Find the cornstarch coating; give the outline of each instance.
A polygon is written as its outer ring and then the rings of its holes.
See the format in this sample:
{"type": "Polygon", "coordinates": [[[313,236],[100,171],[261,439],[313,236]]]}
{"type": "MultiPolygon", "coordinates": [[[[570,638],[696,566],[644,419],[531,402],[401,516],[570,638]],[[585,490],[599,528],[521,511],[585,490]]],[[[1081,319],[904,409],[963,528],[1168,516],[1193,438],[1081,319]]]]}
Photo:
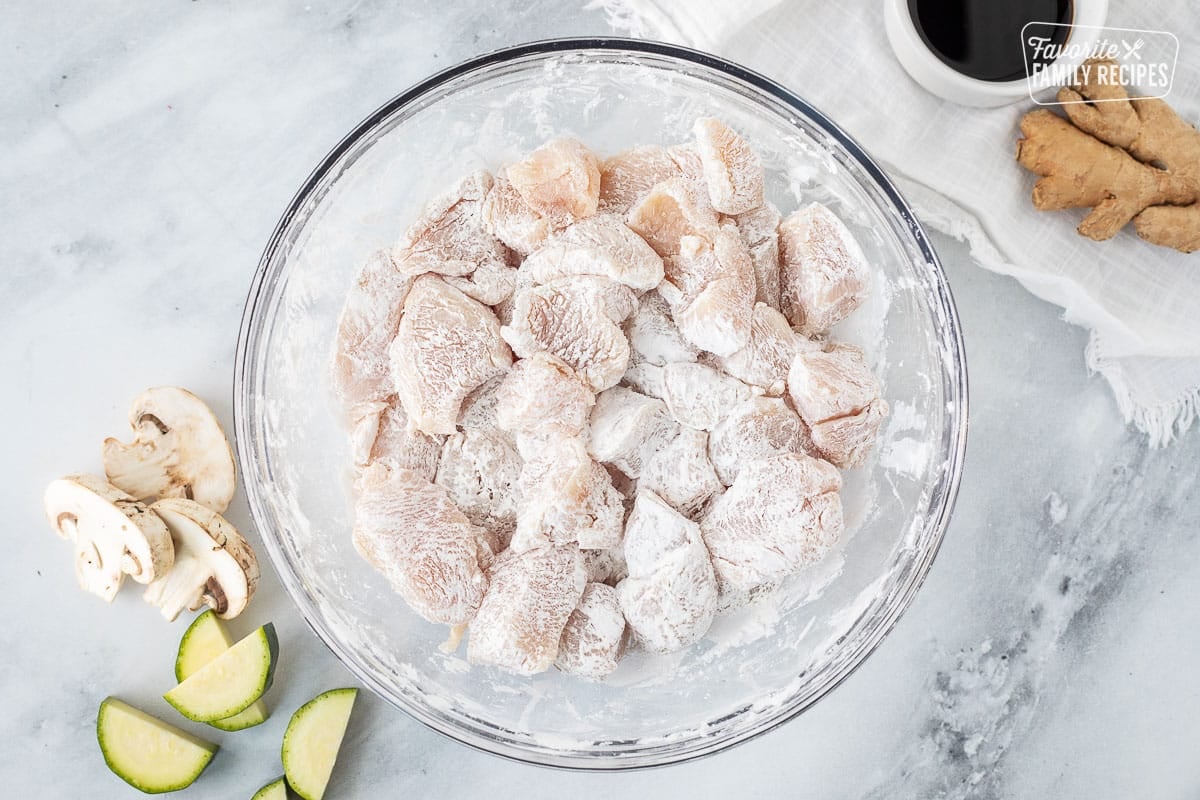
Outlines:
{"type": "Polygon", "coordinates": [[[762,163],[751,142],[719,119],[695,120],[690,142],[637,145],[604,158],[574,136],[555,137],[515,161],[454,179],[411,220],[398,220],[395,245],[367,255],[348,293],[333,344],[333,385],[344,412],[355,471],[354,546],[413,610],[430,623],[451,626],[450,651],[465,631],[469,663],[528,676],[556,668],[581,680],[604,681],[630,652],[671,653],[717,636],[714,617],[765,596],[839,546],[844,527],[841,471],[868,463],[889,404],[862,350],[836,340],[837,327],[870,293],[872,270],[847,225],[819,202],[787,208],[769,193],[762,163]]]}

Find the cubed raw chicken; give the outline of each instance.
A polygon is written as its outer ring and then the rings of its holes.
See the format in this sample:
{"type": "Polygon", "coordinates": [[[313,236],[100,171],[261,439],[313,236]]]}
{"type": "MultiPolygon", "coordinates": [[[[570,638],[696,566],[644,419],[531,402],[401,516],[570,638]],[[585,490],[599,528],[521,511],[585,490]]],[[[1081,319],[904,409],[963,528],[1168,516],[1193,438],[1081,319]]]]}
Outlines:
{"type": "Polygon", "coordinates": [[[584,144],[576,139],[564,137],[552,140],[533,151],[523,159],[507,167],[506,176],[522,199],[533,209],[557,227],[591,216],[597,211],[600,188],[600,173],[598,160],[584,144]]]}
{"type": "Polygon", "coordinates": [[[573,545],[540,548],[526,552],[506,551],[497,557],[489,572],[490,586],[469,626],[468,659],[471,663],[498,666],[523,675],[532,675],[549,669],[556,660],[564,627],[578,604],[586,585],[586,573],[579,549],[573,545]]]}
{"type": "Polygon", "coordinates": [[[360,554],[385,577],[409,605],[428,621],[453,625],[465,624],[475,615],[489,586],[485,571],[493,559],[486,530],[476,526],[452,503],[445,490],[413,471],[377,464],[366,467],[359,481],[352,541],[360,554]]]}
{"type": "Polygon", "coordinates": [[[794,327],[809,336],[825,332],[858,308],[868,289],[869,270],[860,246],[840,219],[822,204],[815,203],[788,216],[779,226],[781,258],[780,274],[781,296],[781,309],[794,327]]]}
{"type": "Polygon", "coordinates": [[[743,465],[734,483],[714,501],[701,522],[701,529],[723,592],[745,593],[761,585],[776,582],[821,559],[837,541],[843,531],[840,472],[829,463],[806,455],[791,453],[759,460],[743,465]]]}
{"type": "Polygon", "coordinates": [[[504,245],[486,229],[482,216],[483,201],[493,183],[490,173],[480,170],[466,176],[427,206],[400,238],[395,249],[395,256],[401,273],[414,276],[429,272],[450,276],[466,276],[485,264],[505,266],[509,257],[504,245]]]}
{"type": "Polygon", "coordinates": [[[788,390],[797,411],[810,429],[813,443],[823,458],[842,468],[860,466],[866,459],[875,441],[881,423],[888,413],[888,404],[881,398],[879,382],[868,367],[860,349],[849,344],[834,344],[825,349],[806,350],[797,354],[789,371],[788,390]]]}
{"type": "Polygon", "coordinates": [[[657,253],[616,214],[599,214],[576,223],[553,235],[523,262],[520,270],[537,283],[547,283],[555,278],[574,275],[590,275],[608,278],[640,292],[655,288],[663,278],[663,263],[657,253]]]}
{"type": "Polygon", "coordinates": [[[708,631],[715,613],[718,594],[714,569],[702,539],[700,527],[674,510],[653,492],[641,491],[636,500],[626,528],[625,550],[629,573],[616,587],[624,617],[644,648],[656,652],[669,652],[679,650],[696,642],[708,631]]]}
{"type": "Polygon", "coordinates": [[[556,666],[561,671],[593,679],[600,679],[614,671],[624,651],[626,625],[615,588],[601,583],[588,583],[577,606],[568,619],[560,638],[556,666]]]}
{"type": "Polygon", "coordinates": [[[693,129],[710,200],[714,209],[726,215],[743,214],[763,204],[764,171],[759,158],[743,138],[721,121],[711,118],[701,118],[695,122],[693,129]]]}
{"type": "Polygon", "coordinates": [[[617,324],[591,308],[573,293],[546,286],[538,286],[518,292],[512,312],[512,321],[501,329],[502,335],[519,357],[527,358],[539,352],[552,354],[566,363],[596,392],[616,384],[624,373],[629,361],[629,346],[624,334],[617,324]]]}
{"type": "Polygon", "coordinates": [[[416,279],[406,299],[397,335],[389,348],[392,376],[398,396],[414,428],[429,434],[453,434],[463,401],[475,389],[510,366],[512,358],[509,348],[501,338],[499,321],[491,310],[431,274],[416,279]]]}

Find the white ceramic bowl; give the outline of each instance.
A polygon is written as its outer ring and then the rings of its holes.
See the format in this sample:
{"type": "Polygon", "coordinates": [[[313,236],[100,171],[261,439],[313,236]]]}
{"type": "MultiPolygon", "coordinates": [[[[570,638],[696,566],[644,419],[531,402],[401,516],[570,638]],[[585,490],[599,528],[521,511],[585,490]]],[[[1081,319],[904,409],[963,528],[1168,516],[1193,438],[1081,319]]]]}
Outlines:
{"type": "MultiPolygon", "coordinates": [[[[918,83],[935,95],[962,105],[980,107],[993,107],[1006,105],[1031,97],[1028,79],[1003,82],[984,81],[969,77],[953,69],[934,54],[922,39],[913,21],[907,0],[883,0],[886,33],[894,53],[908,74],[918,83]]],[[[1085,60],[1085,54],[1097,37],[1097,29],[1104,25],[1108,8],[1108,0],[1074,0],[1072,30],[1068,40],[1080,55],[1060,58],[1056,63],[1065,66],[1075,66],[1085,60]]],[[[1034,94],[1039,100],[1054,92],[1048,90],[1034,94]]],[[[1001,4],[1007,0],[995,0],[1001,4]]]]}

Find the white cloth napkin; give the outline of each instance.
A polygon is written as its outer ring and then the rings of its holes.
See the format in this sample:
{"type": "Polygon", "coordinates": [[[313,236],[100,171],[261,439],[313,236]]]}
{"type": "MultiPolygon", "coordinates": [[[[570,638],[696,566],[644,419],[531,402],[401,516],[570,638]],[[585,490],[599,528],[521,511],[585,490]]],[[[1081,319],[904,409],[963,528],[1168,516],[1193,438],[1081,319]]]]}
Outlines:
{"type": "MultiPolygon", "coordinates": [[[[1038,212],[1031,207],[1030,192],[1036,177],[1019,167],[1014,160],[1019,118],[1034,105],[1029,101],[997,109],[971,109],[940,100],[910,79],[893,55],[883,29],[883,0],[592,0],[621,32],[679,43],[725,56],[775,79],[814,104],[853,136],[885,167],[925,224],[971,243],[973,257],[987,269],[1011,275],[1038,297],[1063,307],[1065,320],[1091,329],[1086,364],[1110,382],[1122,413],[1158,447],[1188,428],[1200,410],[1200,253],[1187,255],[1140,241],[1129,229],[1106,243],[1084,239],[1073,230],[1086,211],[1038,212]]],[[[1172,0],[1113,1],[1108,26],[1168,30],[1178,35],[1180,53],[1169,101],[1185,119],[1200,121],[1200,25],[1190,4],[1172,0]]]]}

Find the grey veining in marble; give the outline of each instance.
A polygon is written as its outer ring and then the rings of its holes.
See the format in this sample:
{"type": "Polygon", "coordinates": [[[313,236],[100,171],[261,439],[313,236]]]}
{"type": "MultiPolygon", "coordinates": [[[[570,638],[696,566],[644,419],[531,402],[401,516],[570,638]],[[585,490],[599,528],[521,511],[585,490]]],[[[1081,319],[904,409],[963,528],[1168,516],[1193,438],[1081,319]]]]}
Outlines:
{"type": "MultiPolygon", "coordinates": [[[[428,73],[483,50],[555,34],[608,33],[602,15],[570,3],[286,2],[26,3],[0,7],[0,400],[7,429],[0,495],[5,510],[0,675],[0,783],[5,797],[136,797],[104,769],[93,735],[95,707],[110,692],[161,713],[180,625],[166,625],[129,590],[109,608],[75,589],[67,546],[52,535],[40,512],[41,487],[62,472],[99,469],[99,441],[124,430],[125,404],[144,386],[178,382],[206,396],[229,425],[233,351],[245,290],[275,219],[311,167],[346,130],[392,95],[428,73]]],[[[962,493],[944,547],[917,601],[877,652],[841,687],[799,719],[751,743],[695,764],[635,774],[601,776],[545,771],[473,752],[427,730],[373,697],[364,697],[329,795],[333,797],[765,797],[1196,798],[1200,791],[1200,504],[1196,504],[1200,435],[1194,431],[1166,451],[1148,451],[1141,437],[1125,429],[1105,385],[1081,367],[1085,336],[1010,280],[976,269],[962,244],[935,236],[961,308],[971,369],[972,429],[962,493]]],[[[289,711],[317,692],[351,678],[310,633],[268,570],[253,616],[276,621],[284,650],[271,721],[253,731],[212,735],[224,745],[209,774],[179,797],[245,797],[280,772],[278,745],[289,711]]],[[[248,529],[247,511],[239,495],[229,517],[248,529]]]]}

